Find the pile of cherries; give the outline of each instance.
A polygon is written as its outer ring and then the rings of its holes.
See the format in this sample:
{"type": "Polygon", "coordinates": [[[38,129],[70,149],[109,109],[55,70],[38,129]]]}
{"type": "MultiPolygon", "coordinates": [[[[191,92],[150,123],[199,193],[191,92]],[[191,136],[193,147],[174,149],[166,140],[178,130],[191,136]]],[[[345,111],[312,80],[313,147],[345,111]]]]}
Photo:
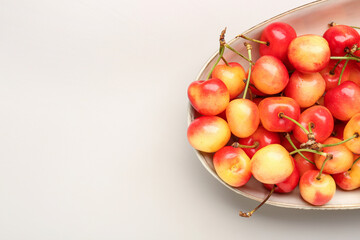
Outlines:
{"type": "Polygon", "coordinates": [[[190,143],[194,148],[202,152],[213,153],[213,164],[217,174],[224,182],[233,187],[240,187],[247,183],[252,176],[270,190],[269,194],[259,206],[247,213],[240,212],[240,216],[249,217],[270,197],[273,192],[288,193],[299,185],[300,195],[305,201],[316,206],[324,205],[331,200],[336,190],[336,186],[344,190],[352,190],[360,187],[360,36],[356,27],[331,23],[323,36],[312,34],[297,36],[296,32],[288,23],[276,22],[265,27],[259,41],[242,35],[237,36],[259,44],[260,58],[253,62],[251,54],[252,46],[246,41],[248,56],[244,56],[225,42],[225,29],[220,36],[219,55],[206,80],[192,82],[188,88],[188,97],[198,116],[188,127],[187,136],[190,143]],[[249,62],[247,73],[238,62],[227,62],[224,56],[225,49],[233,51],[249,62]]]}

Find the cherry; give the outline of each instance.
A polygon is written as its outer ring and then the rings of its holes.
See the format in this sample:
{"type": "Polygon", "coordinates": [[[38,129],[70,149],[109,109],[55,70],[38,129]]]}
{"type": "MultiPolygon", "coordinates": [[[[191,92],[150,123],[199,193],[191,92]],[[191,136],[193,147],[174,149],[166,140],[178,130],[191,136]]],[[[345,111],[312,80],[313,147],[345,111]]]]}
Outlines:
{"type": "Polygon", "coordinates": [[[212,153],[217,151],[226,145],[230,138],[231,134],[229,127],[226,121],[219,117],[215,116],[203,116],[194,120],[189,126],[187,132],[187,136],[188,140],[192,147],[200,151],[212,153]]]}
{"type": "Polygon", "coordinates": [[[341,189],[346,190],[352,190],[356,189],[360,187],[360,159],[359,155],[354,156],[354,163],[353,163],[351,168],[344,172],[336,174],[333,174],[333,177],[336,183],[341,189]]]}
{"type": "Polygon", "coordinates": [[[299,171],[300,176],[302,176],[306,171],[311,170],[317,170],[317,169],[314,163],[315,159],[315,157],[314,153],[306,152],[302,152],[303,156],[299,153],[294,156],[294,161],[296,166],[299,171]],[[303,157],[304,155],[306,158],[306,159],[303,157]]]}
{"type": "MultiPolygon", "coordinates": [[[[298,121],[303,127],[307,128],[311,127],[311,130],[317,142],[322,142],[326,140],[332,133],[334,125],[334,121],[332,116],[329,110],[322,106],[312,106],[301,113],[298,121]]],[[[308,141],[308,135],[299,126],[295,126],[293,133],[295,138],[300,142],[304,143],[308,141]]]]}
{"type": "Polygon", "coordinates": [[[289,76],[286,68],[280,60],[275,57],[271,56],[261,56],[256,62],[253,68],[252,77],[251,75],[251,80],[257,89],[263,93],[268,94],[276,94],[280,92],[285,88],[289,81],[289,76]]]}
{"type": "Polygon", "coordinates": [[[326,84],[323,78],[320,73],[302,73],[296,70],[291,76],[289,82],[284,91],[286,97],[290,97],[297,101],[297,102],[301,108],[309,107],[315,104],[325,91],[326,84]]]}
{"type": "MultiPolygon", "coordinates": [[[[326,85],[326,87],[325,91],[327,91],[339,85],[338,84],[338,83],[340,75],[344,66],[345,61],[332,59],[329,63],[324,69],[320,71],[320,73],[325,81],[326,85]]],[[[350,63],[349,63],[347,67],[345,69],[342,76],[341,81],[342,82],[344,82],[350,80],[350,68],[351,70],[350,63]]]]}
{"type": "Polygon", "coordinates": [[[225,146],[215,153],[213,158],[213,162],[215,170],[219,177],[226,183],[231,186],[236,187],[240,187],[246,184],[249,180],[251,176],[250,159],[243,150],[239,148],[235,148],[231,146],[225,146]]]}
{"type": "Polygon", "coordinates": [[[192,105],[200,114],[205,115],[216,115],[224,111],[229,103],[229,93],[227,88],[225,84],[221,80],[217,79],[212,79],[205,81],[195,81],[190,84],[188,88],[188,97],[192,105]]]}
{"type": "Polygon", "coordinates": [[[360,86],[356,85],[355,82],[347,81],[342,83],[338,86],[330,90],[325,94],[324,103],[325,107],[328,108],[334,117],[340,120],[345,121],[349,120],[351,117],[360,112],[360,86]]]}
{"type": "Polygon", "coordinates": [[[236,97],[242,93],[245,87],[244,78],[245,80],[245,71],[242,66],[238,63],[234,62],[231,62],[227,64],[229,65],[224,64],[220,64],[215,67],[212,73],[212,78],[217,78],[223,81],[229,91],[230,95],[230,99],[232,99],[236,97]]]}
{"type": "Polygon", "coordinates": [[[286,97],[269,97],[261,101],[259,105],[259,110],[261,122],[264,128],[269,131],[276,132],[289,132],[295,127],[295,123],[284,117],[279,115],[283,114],[295,120],[298,120],[300,113],[300,108],[298,104],[294,99],[286,97]]]}
{"type": "Polygon", "coordinates": [[[343,56],[346,52],[347,49],[351,49],[352,48],[354,44],[358,44],[360,40],[360,36],[358,32],[354,29],[353,28],[346,25],[336,25],[332,27],[331,27],[325,32],[323,36],[327,41],[329,44],[330,49],[333,56],[343,56]]]}
{"type": "Polygon", "coordinates": [[[330,60],[330,50],[329,46],[327,42],[323,37],[317,35],[311,34],[296,37],[290,44],[288,48],[288,56],[290,63],[294,66],[296,70],[306,73],[311,73],[318,72],[325,68],[328,64],[330,60]]]}
{"type": "MultiPolygon", "coordinates": [[[[276,184],[275,187],[274,191],[278,193],[288,193],[294,190],[298,184],[299,183],[300,175],[299,171],[295,165],[293,172],[292,173],[287,179],[280,183],[276,184]]],[[[273,184],[264,184],[265,188],[266,188],[269,190],[271,190],[274,186],[273,184]]]]}
{"type": "Polygon", "coordinates": [[[352,138],[353,136],[357,136],[356,137],[349,141],[345,143],[346,147],[352,151],[353,153],[360,154],[360,112],[352,117],[346,125],[344,129],[344,138],[347,139],[352,138]]]}

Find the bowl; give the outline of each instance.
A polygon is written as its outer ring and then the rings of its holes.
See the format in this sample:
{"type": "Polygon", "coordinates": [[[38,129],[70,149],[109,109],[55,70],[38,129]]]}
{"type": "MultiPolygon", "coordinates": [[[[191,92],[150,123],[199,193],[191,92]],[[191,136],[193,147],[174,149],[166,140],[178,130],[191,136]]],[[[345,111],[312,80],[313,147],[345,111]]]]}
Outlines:
{"type": "MultiPolygon", "coordinates": [[[[296,31],[298,36],[311,33],[321,35],[328,29],[328,23],[333,21],[340,24],[355,25],[360,22],[360,5],[358,0],[320,0],[296,8],[276,16],[257,25],[242,33],[251,38],[259,39],[262,31],[268,24],[279,21],[289,23],[296,31]]],[[[288,208],[307,209],[325,210],[356,209],[360,209],[360,189],[352,191],[344,191],[338,188],[332,200],[322,206],[312,206],[301,198],[298,187],[294,191],[288,194],[278,194],[274,193],[266,203],[275,206],[288,208]]],[[[253,178],[244,186],[237,188],[232,187],[228,185],[219,178],[216,173],[212,161],[213,154],[196,151],[197,156],[203,165],[218,181],[231,190],[243,196],[260,202],[267,196],[268,192],[262,185],[253,178]]],[[[217,58],[219,54],[215,53],[203,67],[195,80],[201,80],[206,79],[206,77],[217,58]]],[[[239,62],[246,70],[248,67],[248,63],[237,55],[231,51],[225,51],[224,57],[229,61],[234,61],[239,62]]],[[[243,44],[246,40],[238,38],[227,42],[232,46],[247,57],[247,51],[243,44]]],[[[193,108],[189,105],[188,118],[188,125],[192,122],[197,115],[193,108]]],[[[253,60],[259,58],[258,44],[252,44],[253,48],[253,60]]]]}

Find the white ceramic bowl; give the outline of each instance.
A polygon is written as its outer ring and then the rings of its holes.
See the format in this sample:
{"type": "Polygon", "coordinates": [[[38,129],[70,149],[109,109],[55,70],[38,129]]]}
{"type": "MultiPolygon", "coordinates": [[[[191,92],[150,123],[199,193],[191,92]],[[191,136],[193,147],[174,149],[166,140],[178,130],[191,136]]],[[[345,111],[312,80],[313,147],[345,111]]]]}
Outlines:
{"type": "MultiPolygon", "coordinates": [[[[327,29],[327,24],[332,21],[340,24],[356,25],[360,25],[360,0],[319,0],[299,7],[274,17],[255,26],[243,33],[245,35],[257,39],[259,39],[261,33],[265,26],[272,22],[281,21],[290,24],[296,31],[298,36],[310,33],[322,35],[327,29]]],[[[335,209],[356,209],[360,208],[360,189],[347,192],[338,188],[332,200],[323,206],[317,207],[311,205],[302,200],[297,187],[291,194],[273,194],[266,204],[282,207],[305,209],[318,209],[322,210],[335,209]]],[[[234,188],[226,184],[217,176],[212,163],[212,154],[196,151],[199,159],[207,170],[217,179],[227,187],[237,193],[254,200],[261,201],[265,198],[268,192],[261,184],[252,178],[246,185],[240,188],[234,188]]],[[[215,62],[218,55],[214,54],[204,66],[198,75],[197,80],[205,79],[208,73],[215,62]]],[[[227,60],[239,62],[245,69],[248,68],[248,63],[229,50],[226,50],[224,55],[227,60]]],[[[243,44],[246,41],[242,39],[235,39],[227,42],[247,57],[247,52],[243,44]]],[[[194,110],[190,105],[188,119],[188,125],[194,118],[194,110]]],[[[259,57],[257,44],[253,44],[253,60],[259,57]]]]}

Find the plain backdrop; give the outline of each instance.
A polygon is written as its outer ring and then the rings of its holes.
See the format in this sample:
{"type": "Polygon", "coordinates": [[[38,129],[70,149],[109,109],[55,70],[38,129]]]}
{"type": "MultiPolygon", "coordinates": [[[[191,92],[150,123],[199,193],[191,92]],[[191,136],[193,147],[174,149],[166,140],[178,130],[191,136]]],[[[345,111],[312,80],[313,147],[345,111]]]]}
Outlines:
{"type": "Polygon", "coordinates": [[[238,210],[251,210],[258,203],[231,192],[211,176],[201,164],[186,139],[187,117],[187,87],[196,77],[202,66],[217,49],[219,32],[226,26],[228,39],[271,17],[312,1],[298,0],[247,1],[243,0],[214,1],[116,0],[59,0],[55,1],[35,0],[0,0],[0,240],[24,239],[28,240],[83,239],[315,239],[331,238],[354,239],[360,232],[358,225],[360,212],[356,210],[338,211],[309,211],[280,208],[266,205],[250,219],[239,218],[238,210]]]}

